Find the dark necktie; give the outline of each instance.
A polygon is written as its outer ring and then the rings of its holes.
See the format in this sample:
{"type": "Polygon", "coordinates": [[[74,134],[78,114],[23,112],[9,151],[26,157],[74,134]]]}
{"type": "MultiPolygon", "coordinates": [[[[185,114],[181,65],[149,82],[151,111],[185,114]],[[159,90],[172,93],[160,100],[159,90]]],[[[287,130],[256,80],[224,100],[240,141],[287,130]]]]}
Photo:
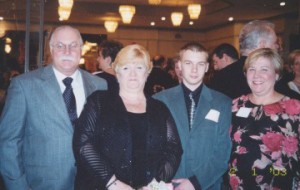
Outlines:
{"type": "Polygon", "coordinates": [[[190,118],[189,116],[190,120],[190,130],[192,127],[194,118],[195,108],[195,103],[192,92],[189,94],[190,101],[190,105],[189,114],[190,118]]]}
{"type": "Polygon", "coordinates": [[[68,111],[69,117],[72,123],[73,123],[75,119],[77,119],[76,105],[76,101],[71,84],[73,80],[71,77],[66,77],[63,81],[63,82],[66,87],[65,91],[63,93],[63,97],[68,111]]]}

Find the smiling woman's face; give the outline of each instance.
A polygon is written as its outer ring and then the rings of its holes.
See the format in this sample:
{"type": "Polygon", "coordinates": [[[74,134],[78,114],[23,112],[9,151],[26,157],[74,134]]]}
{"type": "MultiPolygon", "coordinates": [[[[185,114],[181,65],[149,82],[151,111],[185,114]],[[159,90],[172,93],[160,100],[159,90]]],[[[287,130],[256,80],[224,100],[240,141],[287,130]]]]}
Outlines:
{"type": "Polygon", "coordinates": [[[256,60],[255,60],[251,63],[250,63],[249,67],[246,72],[247,80],[249,86],[253,94],[257,95],[258,96],[263,96],[268,94],[274,91],[274,87],[276,79],[279,76],[276,73],[274,64],[271,63],[271,60],[265,57],[260,57],[256,60]]]}

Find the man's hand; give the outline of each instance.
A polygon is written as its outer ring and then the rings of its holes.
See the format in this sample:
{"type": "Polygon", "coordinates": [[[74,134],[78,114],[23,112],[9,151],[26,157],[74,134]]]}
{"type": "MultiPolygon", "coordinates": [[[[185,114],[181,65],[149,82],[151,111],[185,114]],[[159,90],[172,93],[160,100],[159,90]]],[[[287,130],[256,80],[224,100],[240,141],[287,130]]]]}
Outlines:
{"type": "Polygon", "coordinates": [[[178,184],[174,189],[175,190],[195,190],[194,186],[192,184],[189,179],[183,178],[179,179],[173,179],[172,182],[178,184]]]}

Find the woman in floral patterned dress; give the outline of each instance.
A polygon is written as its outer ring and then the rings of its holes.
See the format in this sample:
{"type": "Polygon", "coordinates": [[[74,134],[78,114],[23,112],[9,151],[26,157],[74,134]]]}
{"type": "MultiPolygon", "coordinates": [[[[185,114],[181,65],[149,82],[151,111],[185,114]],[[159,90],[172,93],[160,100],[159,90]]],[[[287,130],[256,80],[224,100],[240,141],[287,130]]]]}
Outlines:
{"type": "Polygon", "coordinates": [[[279,93],[274,90],[274,86],[282,68],[282,61],[279,55],[275,51],[268,48],[263,48],[255,51],[250,54],[245,63],[244,69],[246,73],[247,81],[252,93],[240,97],[234,100],[232,110],[233,113],[231,134],[232,142],[232,151],[230,159],[228,177],[231,188],[235,190],[259,189],[266,190],[281,190],[300,189],[299,182],[300,165],[299,161],[300,157],[299,146],[300,118],[300,101],[290,98],[279,93]]]}

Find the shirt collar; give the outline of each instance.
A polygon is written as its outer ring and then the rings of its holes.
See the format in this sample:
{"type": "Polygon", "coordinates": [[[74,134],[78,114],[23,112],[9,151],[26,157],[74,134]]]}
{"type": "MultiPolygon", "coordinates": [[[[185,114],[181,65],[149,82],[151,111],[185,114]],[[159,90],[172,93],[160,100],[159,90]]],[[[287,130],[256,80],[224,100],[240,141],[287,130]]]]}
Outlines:
{"type": "MultiPolygon", "coordinates": [[[[53,67],[54,73],[58,81],[60,81],[64,80],[67,76],[58,71],[55,67],[53,67]]],[[[73,79],[74,81],[78,81],[78,80],[80,73],[77,69],[71,76],[68,77],[74,78],[73,79]]]]}
{"type": "Polygon", "coordinates": [[[193,96],[194,97],[198,97],[200,95],[203,85],[204,84],[199,85],[199,87],[198,87],[193,91],[192,91],[188,88],[183,84],[185,83],[182,83],[182,87],[185,94],[190,94],[192,92],[193,96]]]}

